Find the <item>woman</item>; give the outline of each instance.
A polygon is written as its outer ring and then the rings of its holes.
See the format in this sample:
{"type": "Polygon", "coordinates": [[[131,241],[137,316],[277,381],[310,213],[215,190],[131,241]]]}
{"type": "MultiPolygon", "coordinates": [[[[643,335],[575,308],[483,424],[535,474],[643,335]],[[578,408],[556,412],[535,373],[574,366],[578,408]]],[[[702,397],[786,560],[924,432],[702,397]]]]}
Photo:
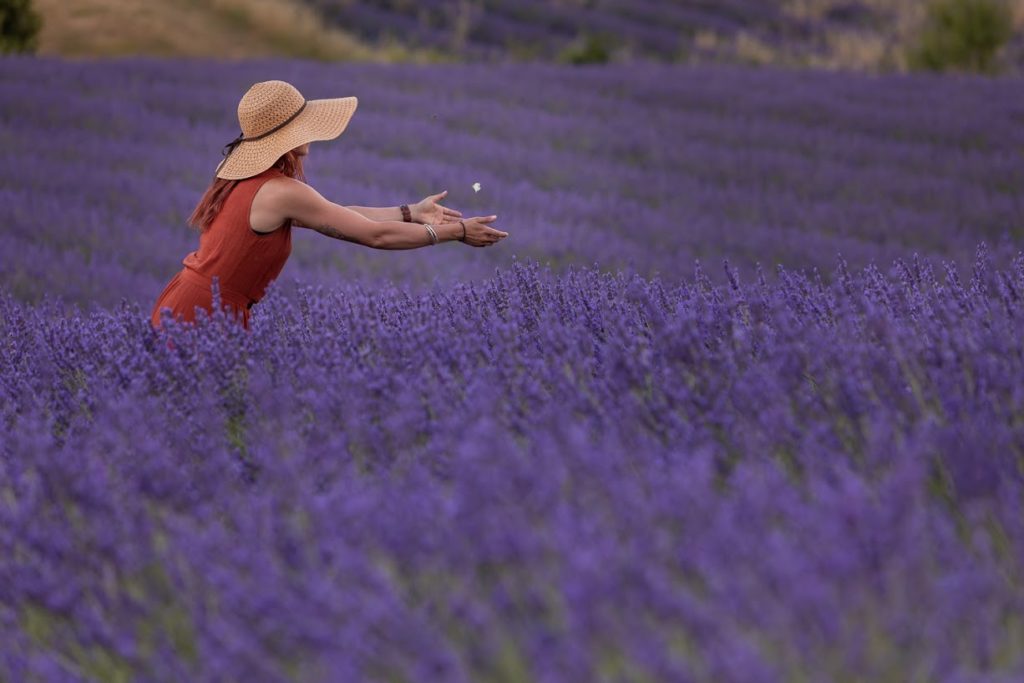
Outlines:
{"type": "Polygon", "coordinates": [[[438,204],[448,191],[429,196],[414,205],[384,208],[340,206],[326,199],[306,183],[301,163],[313,141],[334,139],[344,131],[357,106],[357,97],[306,100],[295,87],[279,79],[253,84],[238,104],[238,116],[242,134],[225,146],[224,155],[211,184],[190,217],[188,223],[201,230],[198,250],[190,253],[182,260],[183,268],[171,280],[155,302],[150,323],[159,330],[164,309],[177,318],[194,323],[198,308],[213,311],[213,284],[216,279],[223,308],[248,329],[250,308],[263,297],[267,285],[277,277],[291,252],[291,226],[306,227],[333,238],[381,249],[411,249],[456,239],[471,246],[485,247],[509,235],[488,225],[496,215],[461,220],[461,213],[438,204]]]}

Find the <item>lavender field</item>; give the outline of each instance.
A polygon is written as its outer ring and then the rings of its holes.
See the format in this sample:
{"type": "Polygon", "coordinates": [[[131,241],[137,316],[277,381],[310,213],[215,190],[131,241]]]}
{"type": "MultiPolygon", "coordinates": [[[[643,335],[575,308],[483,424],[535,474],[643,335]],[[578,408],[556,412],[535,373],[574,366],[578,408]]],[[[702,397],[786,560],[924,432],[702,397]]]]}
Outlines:
{"type": "Polygon", "coordinates": [[[549,262],[556,269],[575,263],[680,281],[691,276],[697,258],[720,284],[722,257],[749,277],[756,261],[765,267],[818,268],[826,277],[840,253],[854,269],[872,263],[887,270],[893,257],[918,254],[938,268],[946,258],[969,268],[978,242],[988,241],[996,263],[1007,266],[1024,234],[1024,210],[1017,189],[1024,184],[1024,82],[1017,79],[887,76],[643,65],[582,68],[542,65],[471,66],[324,65],[299,62],[252,61],[230,64],[196,61],[128,60],[93,64],[10,57],[0,61],[3,96],[0,177],[0,282],[21,300],[36,301],[46,292],[80,304],[116,305],[122,298],[151,303],[198,238],[184,223],[212,176],[222,147],[237,134],[237,99],[255,80],[288,79],[310,98],[356,93],[361,106],[341,139],[315,144],[306,165],[310,183],[342,205],[395,206],[448,188],[448,203],[468,216],[493,213],[510,236],[499,249],[481,251],[454,244],[396,254],[340,244],[300,229],[281,280],[333,285],[352,281],[401,282],[415,288],[485,278],[517,258],[549,262]]]}
{"type": "Polygon", "coordinates": [[[414,66],[136,60],[96,63],[6,57],[0,68],[0,681],[722,681],[922,681],[1007,683],[1024,679],[1024,265],[1021,208],[1024,94],[1019,80],[857,75],[714,67],[414,66]],[[510,237],[491,250],[456,243],[412,251],[379,252],[296,229],[292,257],[244,331],[220,317],[152,332],[149,307],[198,238],[184,223],[237,127],[233,108],[252,81],[288,79],[310,98],[355,94],[361,105],[342,138],[314,145],[306,166],[310,182],[334,202],[391,207],[448,188],[448,203],[469,215],[495,212],[510,237]]]}

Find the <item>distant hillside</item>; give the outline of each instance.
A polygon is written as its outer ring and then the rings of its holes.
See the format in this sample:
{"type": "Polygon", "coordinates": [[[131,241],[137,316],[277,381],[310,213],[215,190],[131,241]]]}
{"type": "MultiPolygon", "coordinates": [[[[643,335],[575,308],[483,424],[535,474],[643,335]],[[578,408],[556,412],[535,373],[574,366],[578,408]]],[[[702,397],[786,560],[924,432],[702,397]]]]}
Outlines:
{"type": "MultiPolygon", "coordinates": [[[[722,63],[846,69],[874,72],[901,71],[907,69],[907,49],[922,32],[928,0],[429,0],[63,0],[33,0],[44,18],[39,53],[69,57],[143,55],[228,58],[291,57],[330,61],[419,62],[469,61],[478,62],[537,61],[572,63],[650,60],[668,63],[722,63]]],[[[1002,72],[1024,74],[1024,0],[1008,0],[1014,11],[1015,36],[997,57],[1002,72]]]]}
{"type": "MultiPolygon", "coordinates": [[[[927,0],[439,0],[424,3],[405,0],[301,0],[318,11],[325,20],[371,42],[399,40],[409,45],[439,47],[466,59],[490,61],[522,60],[593,61],[627,61],[643,59],[667,62],[722,62],[887,71],[905,69],[905,47],[917,36],[926,15],[927,0]]],[[[1005,51],[1006,66],[1013,68],[1023,50],[1019,36],[1024,17],[1024,0],[1008,0],[1015,10],[1018,38],[1005,51]]]]}
{"type": "Polygon", "coordinates": [[[327,25],[307,6],[296,0],[74,0],[33,0],[44,21],[39,50],[41,54],[71,57],[111,57],[133,55],[208,57],[232,59],[254,57],[292,57],[324,60],[429,62],[445,59],[435,52],[379,42],[372,47],[358,37],[327,25]]]}

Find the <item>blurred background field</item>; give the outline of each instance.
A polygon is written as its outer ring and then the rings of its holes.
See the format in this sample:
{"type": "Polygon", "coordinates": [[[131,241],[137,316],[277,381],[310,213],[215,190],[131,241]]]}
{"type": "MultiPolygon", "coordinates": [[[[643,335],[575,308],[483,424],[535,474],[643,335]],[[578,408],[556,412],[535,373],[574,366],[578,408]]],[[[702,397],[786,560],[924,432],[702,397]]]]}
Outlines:
{"type": "Polygon", "coordinates": [[[572,262],[678,280],[692,276],[696,258],[703,261],[717,282],[725,278],[718,264],[726,257],[748,278],[755,264],[830,271],[840,253],[855,268],[873,262],[886,269],[894,257],[918,253],[927,260],[970,264],[978,241],[989,241],[997,263],[1006,264],[1024,233],[1021,200],[1024,92],[1016,80],[749,70],[734,66],[608,65],[597,70],[556,65],[383,65],[270,60],[223,63],[135,58],[97,64],[13,56],[0,62],[0,83],[6,95],[0,115],[0,221],[0,281],[21,298],[34,301],[45,292],[109,306],[123,297],[153,300],[198,240],[185,221],[212,175],[222,146],[237,134],[236,101],[251,83],[274,77],[292,82],[310,98],[357,94],[361,105],[347,131],[336,141],[314,144],[306,165],[310,182],[332,200],[349,205],[396,206],[448,188],[447,202],[468,216],[494,213],[510,237],[495,249],[475,250],[454,242],[432,249],[386,252],[326,239],[313,231],[295,230],[293,253],[280,279],[324,284],[382,278],[415,286],[484,277],[518,256],[562,268],[572,262]]]}
{"type": "MultiPolygon", "coordinates": [[[[728,62],[745,64],[896,72],[916,66],[911,54],[928,32],[934,9],[944,3],[927,0],[436,0],[424,2],[393,0],[33,0],[44,22],[39,41],[40,54],[70,57],[104,57],[135,54],[228,57],[273,56],[362,61],[555,61],[562,62],[651,60],[672,63],[728,62]]],[[[1024,0],[945,0],[946,18],[980,41],[991,30],[985,15],[997,16],[1006,29],[994,29],[1001,48],[992,68],[1016,73],[1024,63],[1021,29],[1024,24],[1024,0]]]]}
{"type": "MultiPolygon", "coordinates": [[[[988,242],[996,264],[1007,264],[1024,233],[1021,205],[1024,93],[1012,59],[1016,28],[984,60],[933,68],[908,69],[909,37],[921,34],[929,16],[924,3],[821,2],[547,3],[394,3],[82,0],[71,4],[42,0],[34,4],[42,21],[31,54],[13,54],[0,61],[1,218],[5,221],[0,279],[17,297],[34,302],[46,292],[84,304],[153,300],[198,238],[183,222],[212,176],[222,146],[238,133],[234,106],[251,83],[273,78],[292,81],[310,98],[358,95],[361,107],[341,139],[315,144],[307,164],[310,182],[339,204],[396,206],[448,188],[448,203],[469,215],[494,212],[511,237],[491,252],[454,245],[402,253],[378,253],[301,230],[281,280],[322,284],[380,278],[413,286],[484,277],[514,258],[533,258],[558,268],[574,263],[676,280],[690,276],[699,258],[719,283],[725,257],[747,278],[755,265],[818,269],[826,277],[840,254],[855,268],[918,252],[926,261],[968,264],[979,241],[988,242]],[[823,65],[830,32],[856,26],[888,44],[891,60],[823,65]],[[740,46],[757,35],[782,49],[753,65],[740,46]],[[615,35],[616,45],[588,42],[600,26],[615,35]]],[[[954,18],[975,0],[941,0],[954,18]]],[[[1003,17],[1016,27],[1016,3],[1002,3],[1003,17]]]]}

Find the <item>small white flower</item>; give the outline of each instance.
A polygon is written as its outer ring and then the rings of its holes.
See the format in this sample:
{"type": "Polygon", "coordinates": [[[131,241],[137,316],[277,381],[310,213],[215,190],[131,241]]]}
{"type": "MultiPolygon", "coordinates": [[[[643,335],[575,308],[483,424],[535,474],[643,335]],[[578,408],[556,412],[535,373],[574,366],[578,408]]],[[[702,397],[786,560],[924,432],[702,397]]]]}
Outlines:
{"type": "Polygon", "coordinates": [[[475,182],[472,186],[475,192],[479,192],[481,188],[481,184],[479,182],[475,182]]]}

